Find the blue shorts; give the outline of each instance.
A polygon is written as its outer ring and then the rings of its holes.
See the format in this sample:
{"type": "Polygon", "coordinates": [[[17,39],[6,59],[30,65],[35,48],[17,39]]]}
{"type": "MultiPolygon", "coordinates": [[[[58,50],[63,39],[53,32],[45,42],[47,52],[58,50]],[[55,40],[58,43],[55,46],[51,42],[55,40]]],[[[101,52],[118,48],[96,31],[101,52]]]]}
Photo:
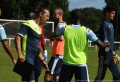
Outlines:
{"type": "Polygon", "coordinates": [[[74,73],[75,75],[75,82],[89,82],[89,78],[87,66],[81,66],[83,67],[78,66],[74,66],[65,64],[63,64],[61,70],[59,80],[59,82],[71,82],[71,80],[73,76],[74,73]]]}
{"type": "Polygon", "coordinates": [[[62,58],[61,60],[60,56],[52,56],[48,64],[49,70],[50,71],[46,71],[46,73],[51,74],[59,75],[61,70],[61,67],[63,63],[62,58]]]}
{"type": "Polygon", "coordinates": [[[41,65],[40,58],[39,60],[38,56],[37,54],[34,60],[34,69],[30,77],[22,77],[22,81],[24,81],[35,80],[35,82],[38,82],[38,77],[40,76],[42,68],[41,65]]]}

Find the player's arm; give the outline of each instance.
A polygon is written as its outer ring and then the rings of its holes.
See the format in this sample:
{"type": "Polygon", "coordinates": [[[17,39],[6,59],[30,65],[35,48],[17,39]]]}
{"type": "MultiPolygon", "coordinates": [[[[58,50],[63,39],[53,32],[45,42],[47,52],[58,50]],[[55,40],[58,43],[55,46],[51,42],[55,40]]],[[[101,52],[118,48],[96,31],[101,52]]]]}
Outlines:
{"type": "Polygon", "coordinates": [[[16,63],[16,61],[13,54],[11,49],[6,39],[7,38],[6,35],[5,31],[3,27],[0,27],[1,28],[0,31],[0,39],[4,49],[10,57],[12,60],[15,65],[16,63]]]}
{"type": "Polygon", "coordinates": [[[21,41],[24,36],[24,35],[28,33],[29,27],[23,24],[22,24],[15,38],[15,46],[18,54],[18,58],[19,62],[23,63],[25,60],[23,56],[21,48],[22,42],[21,41]]]}
{"type": "Polygon", "coordinates": [[[52,33],[51,33],[49,38],[52,39],[55,37],[63,36],[64,34],[65,27],[62,27],[56,31],[52,33]]]}
{"type": "Polygon", "coordinates": [[[18,54],[18,58],[19,62],[23,63],[25,60],[22,54],[21,46],[21,42],[22,36],[21,36],[17,34],[15,38],[15,46],[18,54]]]}
{"type": "Polygon", "coordinates": [[[44,59],[43,55],[41,53],[40,47],[38,53],[39,54],[39,58],[42,64],[42,67],[46,70],[48,70],[48,66],[45,60],[44,59]]]}
{"type": "Polygon", "coordinates": [[[40,27],[42,31],[41,38],[40,43],[41,41],[41,46],[43,50],[44,54],[43,54],[45,62],[46,60],[47,62],[47,53],[48,55],[45,45],[44,34],[44,30],[43,26],[40,26],[40,27]]]}
{"type": "Polygon", "coordinates": [[[87,28],[86,32],[87,30],[87,38],[93,42],[98,46],[103,48],[111,46],[110,45],[110,43],[108,42],[103,42],[100,40],[98,38],[91,29],[87,28]]]}
{"type": "Polygon", "coordinates": [[[59,41],[63,41],[64,40],[64,36],[62,35],[55,38],[55,39],[59,41]]]}
{"type": "MultiPolygon", "coordinates": [[[[59,24],[58,25],[56,30],[57,32],[64,29],[65,29],[66,25],[66,23],[64,22],[59,24]]],[[[57,40],[62,41],[64,40],[64,36],[63,35],[59,35],[61,36],[56,37],[57,40]]]]}
{"type": "Polygon", "coordinates": [[[16,59],[15,59],[11,49],[7,41],[6,40],[2,40],[4,41],[1,41],[4,48],[4,49],[10,57],[12,60],[15,65],[16,63],[16,59]]]}
{"type": "Polygon", "coordinates": [[[98,41],[97,39],[94,43],[98,46],[103,48],[111,46],[110,45],[110,43],[108,42],[102,42],[102,41],[98,39],[98,41]]]}

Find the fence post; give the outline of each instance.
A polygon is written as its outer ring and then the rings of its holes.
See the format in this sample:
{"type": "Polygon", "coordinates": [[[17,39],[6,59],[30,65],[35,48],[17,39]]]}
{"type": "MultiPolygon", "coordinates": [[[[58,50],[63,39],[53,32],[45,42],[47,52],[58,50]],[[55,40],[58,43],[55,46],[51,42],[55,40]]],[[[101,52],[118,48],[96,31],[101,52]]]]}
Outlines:
{"type": "Polygon", "coordinates": [[[95,45],[95,50],[97,50],[97,45],[95,45]]]}

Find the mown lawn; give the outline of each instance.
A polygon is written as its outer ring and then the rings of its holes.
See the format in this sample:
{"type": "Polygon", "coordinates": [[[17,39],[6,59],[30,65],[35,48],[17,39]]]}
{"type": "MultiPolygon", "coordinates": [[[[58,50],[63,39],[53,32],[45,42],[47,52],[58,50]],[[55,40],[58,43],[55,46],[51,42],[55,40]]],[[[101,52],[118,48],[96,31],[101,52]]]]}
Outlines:
{"type": "MultiPolygon", "coordinates": [[[[12,71],[12,70],[14,66],[11,60],[4,50],[2,46],[0,46],[0,66],[1,64],[0,69],[0,82],[21,82],[21,77],[12,71]]],[[[98,63],[97,53],[98,51],[91,48],[90,47],[88,54],[89,54],[88,57],[88,63],[87,63],[88,65],[89,75],[91,82],[93,81],[97,73],[97,69],[98,63]]],[[[112,80],[112,76],[109,70],[108,70],[105,78],[103,82],[109,82],[107,81],[111,82],[113,82],[109,80],[112,80]]],[[[45,71],[43,70],[42,69],[42,73],[39,78],[39,82],[45,82],[43,81],[44,77],[43,79],[45,71]]],[[[51,54],[51,47],[48,47],[48,61],[49,61],[51,54]]],[[[12,47],[13,52],[17,60],[17,55],[16,51],[14,47],[12,47]]],[[[117,50],[117,53],[120,54],[120,50],[117,50]]],[[[71,82],[75,82],[74,80],[74,76],[71,82]]],[[[119,66],[120,68],[120,65],[119,66]]]]}

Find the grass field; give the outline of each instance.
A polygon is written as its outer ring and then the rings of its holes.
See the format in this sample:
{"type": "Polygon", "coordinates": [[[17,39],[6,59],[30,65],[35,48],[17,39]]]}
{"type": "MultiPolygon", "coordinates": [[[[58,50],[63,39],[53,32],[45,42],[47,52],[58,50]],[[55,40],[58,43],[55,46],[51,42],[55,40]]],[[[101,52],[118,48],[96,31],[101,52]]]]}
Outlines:
{"type": "MultiPolygon", "coordinates": [[[[21,82],[21,77],[12,71],[12,70],[14,66],[11,60],[4,50],[2,46],[0,46],[0,66],[1,64],[0,69],[0,82],[21,82]]],[[[93,81],[96,75],[97,71],[98,62],[97,53],[98,51],[91,48],[90,47],[88,54],[89,52],[88,59],[88,63],[87,63],[88,65],[89,75],[91,82],[93,81]]],[[[107,70],[106,76],[103,82],[108,82],[108,79],[110,81],[109,82],[113,82],[111,81],[110,80],[112,80],[112,76],[109,70],[107,70]]],[[[39,78],[39,82],[44,82],[43,80],[44,78],[43,79],[44,75],[44,72],[46,71],[42,70],[42,73],[40,77],[39,78]]],[[[17,55],[16,51],[14,47],[12,47],[13,52],[17,60],[17,55]]],[[[51,50],[49,47],[48,52],[48,61],[51,55],[51,50]]],[[[120,54],[120,50],[117,50],[117,53],[120,54]]],[[[71,82],[75,82],[74,79],[74,77],[71,82]]],[[[120,65],[119,66],[120,68],[120,65]]]]}

